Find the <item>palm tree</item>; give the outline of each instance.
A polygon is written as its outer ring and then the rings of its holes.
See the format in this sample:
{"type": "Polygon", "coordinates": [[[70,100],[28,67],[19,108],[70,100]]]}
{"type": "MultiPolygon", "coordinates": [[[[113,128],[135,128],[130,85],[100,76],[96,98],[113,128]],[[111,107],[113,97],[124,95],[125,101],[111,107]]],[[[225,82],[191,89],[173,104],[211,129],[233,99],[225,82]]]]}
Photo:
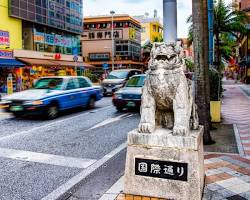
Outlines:
{"type": "MultiPolygon", "coordinates": [[[[227,35],[229,34],[235,37],[235,41],[243,34],[245,34],[247,30],[245,29],[246,16],[244,12],[233,9],[232,10],[233,6],[227,5],[225,4],[224,0],[219,0],[215,3],[214,8],[214,24],[213,28],[215,39],[215,51],[216,49],[215,63],[218,70],[221,63],[221,57],[226,47],[224,41],[224,44],[222,44],[223,38],[225,38],[225,34],[227,35]]],[[[193,24],[191,24],[189,28],[189,34],[188,38],[191,43],[193,40],[193,24]]],[[[192,15],[187,19],[187,23],[192,23],[193,19],[192,15]]]]}
{"type": "Polygon", "coordinates": [[[193,33],[192,38],[193,36],[194,52],[194,61],[196,80],[196,101],[198,108],[198,113],[200,122],[204,127],[204,135],[203,133],[204,144],[211,144],[215,142],[211,139],[210,130],[210,125],[209,100],[210,98],[209,91],[208,68],[209,70],[208,55],[208,29],[207,0],[193,0],[193,18],[192,16],[193,24],[193,33]]]}
{"type": "Polygon", "coordinates": [[[245,14],[241,11],[235,10],[232,9],[232,6],[227,6],[224,1],[225,0],[218,0],[214,7],[214,29],[216,53],[215,59],[215,63],[218,70],[221,63],[221,37],[223,37],[223,34],[230,34],[236,38],[239,38],[240,34],[242,34],[246,33],[245,22],[246,22],[246,18],[245,14]]]}

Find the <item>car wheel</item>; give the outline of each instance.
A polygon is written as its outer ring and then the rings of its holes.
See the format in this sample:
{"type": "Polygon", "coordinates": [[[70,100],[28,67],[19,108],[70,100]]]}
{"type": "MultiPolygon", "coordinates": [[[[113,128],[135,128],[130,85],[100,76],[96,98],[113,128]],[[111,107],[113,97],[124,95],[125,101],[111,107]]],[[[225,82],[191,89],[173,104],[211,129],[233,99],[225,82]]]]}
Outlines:
{"type": "Polygon", "coordinates": [[[117,111],[121,111],[119,112],[123,111],[123,107],[117,106],[116,107],[117,111]]]}
{"type": "Polygon", "coordinates": [[[95,106],[95,98],[93,97],[92,96],[89,100],[88,104],[88,108],[91,109],[93,109],[95,106]]]}
{"type": "Polygon", "coordinates": [[[58,106],[55,104],[53,104],[49,106],[47,110],[47,118],[50,119],[54,119],[58,117],[59,111],[58,106]]]}

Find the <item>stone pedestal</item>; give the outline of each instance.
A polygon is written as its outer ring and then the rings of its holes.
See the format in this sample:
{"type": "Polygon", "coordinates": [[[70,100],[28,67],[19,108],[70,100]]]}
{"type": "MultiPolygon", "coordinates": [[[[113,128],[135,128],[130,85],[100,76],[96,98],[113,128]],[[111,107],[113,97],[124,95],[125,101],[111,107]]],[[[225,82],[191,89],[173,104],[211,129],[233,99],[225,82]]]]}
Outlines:
{"type": "Polygon", "coordinates": [[[124,186],[124,193],[137,195],[179,200],[201,200],[204,184],[204,168],[203,145],[203,128],[201,127],[197,130],[192,130],[189,137],[173,136],[170,130],[162,129],[157,129],[153,134],[140,133],[136,130],[132,131],[128,134],[128,145],[126,163],[124,186]]]}

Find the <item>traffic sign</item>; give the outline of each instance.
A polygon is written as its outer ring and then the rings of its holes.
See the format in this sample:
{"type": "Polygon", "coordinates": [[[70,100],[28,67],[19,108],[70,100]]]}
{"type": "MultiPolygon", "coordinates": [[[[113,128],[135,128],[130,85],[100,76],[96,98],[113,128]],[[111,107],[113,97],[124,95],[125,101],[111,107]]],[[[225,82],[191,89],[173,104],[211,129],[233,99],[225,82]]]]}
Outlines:
{"type": "Polygon", "coordinates": [[[109,69],[109,67],[108,63],[103,63],[103,69],[105,70],[109,69]]]}
{"type": "Polygon", "coordinates": [[[78,56],[75,55],[73,58],[73,61],[76,62],[78,61],[78,56]]]}

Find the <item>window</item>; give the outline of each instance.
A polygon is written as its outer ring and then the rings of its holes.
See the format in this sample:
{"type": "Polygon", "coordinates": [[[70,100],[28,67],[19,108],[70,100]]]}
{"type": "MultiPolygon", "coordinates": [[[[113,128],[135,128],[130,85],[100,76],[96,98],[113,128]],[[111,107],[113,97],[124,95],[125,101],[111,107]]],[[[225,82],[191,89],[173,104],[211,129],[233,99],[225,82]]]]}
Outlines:
{"type": "Polygon", "coordinates": [[[74,79],[70,79],[67,85],[66,89],[69,90],[76,89],[77,87],[75,83],[74,79]]]}
{"type": "Polygon", "coordinates": [[[156,32],[156,25],[153,25],[153,32],[156,32]]]}
{"type": "Polygon", "coordinates": [[[37,89],[44,89],[57,90],[61,90],[62,85],[63,81],[63,79],[61,78],[44,78],[40,79],[35,83],[34,88],[37,89]]]}
{"type": "Polygon", "coordinates": [[[79,86],[80,88],[91,87],[91,85],[88,81],[83,78],[78,78],[79,86]]]}

